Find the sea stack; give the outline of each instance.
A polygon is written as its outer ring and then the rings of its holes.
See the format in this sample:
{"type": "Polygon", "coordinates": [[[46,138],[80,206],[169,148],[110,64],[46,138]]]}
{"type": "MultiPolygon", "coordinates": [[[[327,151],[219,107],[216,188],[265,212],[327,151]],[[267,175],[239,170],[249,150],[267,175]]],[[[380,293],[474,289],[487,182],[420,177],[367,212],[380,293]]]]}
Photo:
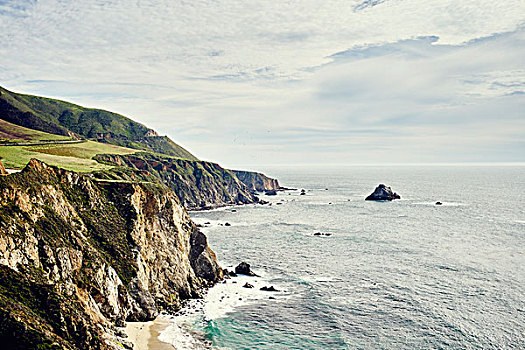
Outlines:
{"type": "Polygon", "coordinates": [[[396,193],[391,190],[391,188],[383,184],[379,184],[381,185],[377,186],[373,193],[367,197],[366,198],[365,200],[384,201],[388,200],[389,201],[396,199],[400,199],[401,197],[396,193]]]}

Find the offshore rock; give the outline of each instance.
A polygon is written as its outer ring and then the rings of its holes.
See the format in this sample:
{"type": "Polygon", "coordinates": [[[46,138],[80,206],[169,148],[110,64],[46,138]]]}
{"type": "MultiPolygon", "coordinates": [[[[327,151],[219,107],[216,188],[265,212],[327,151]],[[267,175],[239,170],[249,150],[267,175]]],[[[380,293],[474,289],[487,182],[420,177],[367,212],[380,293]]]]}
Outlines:
{"type": "Polygon", "coordinates": [[[257,276],[250,268],[250,264],[249,264],[245,262],[241,262],[235,269],[235,273],[249,276],[257,276]]]}
{"type": "Polygon", "coordinates": [[[262,291],[277,292],[280,290],[278,290],[273,286],[264,286],[259,289],[262,291]]]}
{"type": "Polygon", "coordinates": [[[190,219],[174,192],[161,184],[99,181],[80,174],[49,166],[33,158],[22,172],[0,177],[0,338],[4,348],[117,349],[123,343],[114,327],[124,325],[124,321],[144,321],[153,319],[163,310],[171,312],[178,310],[183,299],[200,296],[201,289],[222,278],[222,272],[204,236],[190,219]]]}
{"type": "Polygon", "coordinates": [[[391,190],[391,188],[383,184],[380,184],[380,185],[376,187],[375,191],[364,200],[384,201],[386,200],[390,201],[396,199],[400,199],[401,197],[396,193],[391,190]]]}

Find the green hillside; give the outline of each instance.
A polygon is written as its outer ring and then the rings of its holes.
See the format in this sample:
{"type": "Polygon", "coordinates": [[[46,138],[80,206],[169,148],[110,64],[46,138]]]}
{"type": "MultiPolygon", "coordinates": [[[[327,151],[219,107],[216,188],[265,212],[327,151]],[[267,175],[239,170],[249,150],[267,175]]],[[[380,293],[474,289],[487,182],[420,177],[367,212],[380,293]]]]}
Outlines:
{"type": "Polygon", "coordinates": [[[12,124],[0,119],[0,159],[7,168],[15,168],[21,169],[28,163],[31,158],[35,158],[45,162],[48,164],[58,166],[65,169],[81,172],[88,172],[108,169],[112,167],[102,164],[92,159],[96,154],[119,154],[124,155],[136,152],[137,150],[109,144],[85,140],[77,140],[70,137],[55,135],[39,131],[32,130],[27,128],[12,124]]]}
{"type": "Polygon", "coordinates": [[[52,134],[80,138],[86,138],[102,142],[130,148],[160,153],[185,159],[198,160],[195,156],[165,136],[159,136],[151,129],[124,116],[103,110],[86,108],[70,103],[53,99],[15,93],[0,87],[0,119],[28,128],[52,134]]]}

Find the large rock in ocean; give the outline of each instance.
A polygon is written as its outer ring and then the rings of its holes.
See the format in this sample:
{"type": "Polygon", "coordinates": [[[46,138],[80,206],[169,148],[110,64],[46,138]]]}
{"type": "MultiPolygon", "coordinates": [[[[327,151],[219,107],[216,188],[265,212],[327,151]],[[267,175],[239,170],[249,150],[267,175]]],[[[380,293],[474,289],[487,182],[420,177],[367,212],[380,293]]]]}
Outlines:
{"type": "Polygon", "coordinates": [[[401,198],[398,194],[392,191],[391,188],[383,184],[379,184],[381,185],[377,186],[373,193],[367,197],[366,198],[365,200],[374,200],[379,201],[399,199],[401,198]]]}
{"type": "Polygon", "coordinates": [[[235,273],[249,276],[257,276],[250,268],[250,264],[249,264],[245,262],[241,262],[235,269],[235,273]]]}

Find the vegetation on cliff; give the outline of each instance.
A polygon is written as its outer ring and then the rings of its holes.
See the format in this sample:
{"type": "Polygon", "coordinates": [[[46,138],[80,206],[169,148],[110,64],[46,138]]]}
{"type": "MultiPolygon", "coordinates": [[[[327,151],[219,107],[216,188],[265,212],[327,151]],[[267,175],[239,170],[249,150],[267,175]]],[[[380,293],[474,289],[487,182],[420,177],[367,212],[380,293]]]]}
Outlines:
{"type": "Polygon", "coordinates": [[[278,180],[270,178],[265,175],[261,173],[246,171],[237,170],[233,170],[233,172],[238,179],[245,184],[249,190],[261,192],[273,190],[275,191],[283,189],[279,184],[278,180]]]}
{"type": "Polygon", "coordinates": [[[10,349],[118,349],[132,347],[116,326],[123,326],[125,321],[141,321],[154,319],[161,310],[173,311],[180,308],[182,300],[199,296],[201,289],[222,278],[222,272],[204,236],[190,219],[185,209],[202,209],[224,205],[254,203],[259,199],[251,192],[278,189],[278,182],[261,174],[227,170],[215,163],[199,161],[187,151],[166,137],[159,136],[152,130],[123,116],[102,110],[89,109],[58,100],[13,93],[0,88],[0,158],[8,168],[24,169],[19,173],[7,175],[0,161],[0,197],[0,343],[10,349]]]}
{"type": "Polygon", "coordinates": [[[122,325],[124,320],[150,320],[162,310],[177,310],[182,299],[198,296],[200,288],[219,279],[222,273],[204,235],[193,224],[174,193],[163,184],[98,181],[90,177],[50,166],[32,159],[22,172],[0,178],[0,340],[10,348],[107,349],[129,346],[125,339],[121,339],[114,325],[122,325]]]}
{"type": "Polygon", "coordinates": [[[191,161],[155,154],[141,152],[128,155],[98,155],[93,158],[104,164],[118,166],[108,171],[95,173],[95,176],[110,179],[140,180],[164,183],[175,192],[184,206],[189,209],[204,209],[223,205],[244,204],[257,202],[258,198],[238,179],[232,171],[223,168],[215,163],[200,161],[191,161]]]}

